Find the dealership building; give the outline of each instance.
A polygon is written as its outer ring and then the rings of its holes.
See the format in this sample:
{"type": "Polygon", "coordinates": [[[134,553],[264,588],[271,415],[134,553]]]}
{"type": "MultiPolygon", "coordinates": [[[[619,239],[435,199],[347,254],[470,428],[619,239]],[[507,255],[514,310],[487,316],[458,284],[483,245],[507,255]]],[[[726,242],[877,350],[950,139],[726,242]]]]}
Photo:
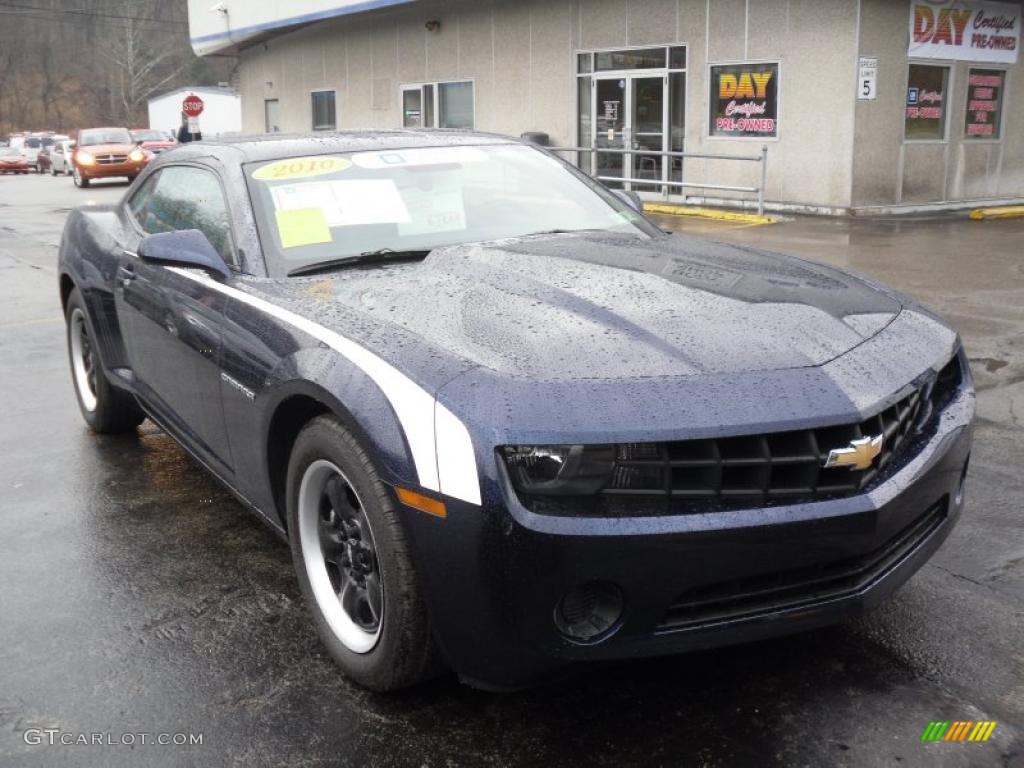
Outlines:
{"type": "Polygon", "coordinates": [[[436,127],[466,128],[512,135],[543,133],[552,147],[577,148],[562,155],[612,185],[624,184],[653,199],[754,204],[761,188],[769,208],[843,214],[925,209],[1024,200],[1024,64],[1020,61],[1022,3],[961,0],[289,0],[223,0],[189,0],[190,35],[198,55],[237,55],[243,131],[307,132],[360,128],[436,127]]]}

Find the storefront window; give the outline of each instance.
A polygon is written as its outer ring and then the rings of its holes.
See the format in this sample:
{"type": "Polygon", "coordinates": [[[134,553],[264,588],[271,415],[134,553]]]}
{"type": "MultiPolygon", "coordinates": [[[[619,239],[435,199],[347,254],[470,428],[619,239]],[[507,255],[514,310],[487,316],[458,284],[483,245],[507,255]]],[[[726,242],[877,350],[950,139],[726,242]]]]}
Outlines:
{"type": "Polygon", "coordinates": [[[709,135],[713,137],[745,137],[770,138],[778,136],[778,75],[779,65],[775,63],[751,63],[745,64],[711,66],[710,71],[710,112],[709,135]]]}
{"type": "Polygon", "coordinates": [[[328,91],[313,91],[312,96],[312,124],[313,130],[336,130],[335,91],[328,91]]]}
{"type": "Polygon", "coordinates": [[[1000,70],[970,69],[968,77],[965,134],[966,139],[1000,139],[1000,130],[1005,72],[1000,70]]]}
{"type": "MultiPolygon", "coordinates": [[[[591,132],[592,128],[591,117],[592,112],[591,97],[592,81],[590,77],[581,77],[577,79],[578,97],[578,147],[591,147],[591,132]]],[[[580,152],[577,158],[577,166],[589,170],[591,166],[591,152],[580,152]]]]}
{"type": "Polygon", "coordinates": [[[911,64],[909,67],[905,114],[905,140],[943,140],[945,136],[947,92],[949,73],[949,68],[942,66],[911,64]]]}
{"type": "Polygon", "coordinates": [[[470,80],[401,86],[402,122],[404,127],[445,128],[463,128],[472,129],[474,125],[474,99],[473,84],[470,80]]]}
{"type": "Polygon", "coordinates": [[[599,52],[595,53],[595,71],[603,71],[633,69],[643,69],[664,68],[666,64],[666,48],[661,48],[599,52]]]}
{"type": "Polygon", "coordinates": [[[466,128],[470,129],[474,128],[473,87],[472,82],[463,82],[438,83],[439,111],[439,128],[466,128]]]}

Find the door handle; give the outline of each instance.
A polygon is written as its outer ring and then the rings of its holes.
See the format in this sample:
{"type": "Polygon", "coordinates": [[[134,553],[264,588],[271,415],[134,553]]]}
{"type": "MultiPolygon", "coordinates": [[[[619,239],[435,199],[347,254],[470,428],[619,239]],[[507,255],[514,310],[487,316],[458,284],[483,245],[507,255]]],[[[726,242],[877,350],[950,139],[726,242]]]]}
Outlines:
{"type": "Polygon", "coordinates": [[[127,288],[136,276],[134,268],[122,266],[118,270],[118,278],[123,288],[127,288]]]}

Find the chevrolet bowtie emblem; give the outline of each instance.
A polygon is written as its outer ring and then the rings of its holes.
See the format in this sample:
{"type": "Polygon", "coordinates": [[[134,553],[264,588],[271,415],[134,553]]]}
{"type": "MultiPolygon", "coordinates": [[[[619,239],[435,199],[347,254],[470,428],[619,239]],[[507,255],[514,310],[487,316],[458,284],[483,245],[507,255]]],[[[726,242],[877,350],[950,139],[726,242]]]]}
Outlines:
{"type": "Polygon", "coordinates": [[[851,470],[864,470],[869,468],[874,460],[881,452],[884,440],[884,435],[879,435],[872,437],[865,437],[851,441],[848,447],[832,449],[824,463],[824,468],[839,467],[847,467],[851,470]]]}

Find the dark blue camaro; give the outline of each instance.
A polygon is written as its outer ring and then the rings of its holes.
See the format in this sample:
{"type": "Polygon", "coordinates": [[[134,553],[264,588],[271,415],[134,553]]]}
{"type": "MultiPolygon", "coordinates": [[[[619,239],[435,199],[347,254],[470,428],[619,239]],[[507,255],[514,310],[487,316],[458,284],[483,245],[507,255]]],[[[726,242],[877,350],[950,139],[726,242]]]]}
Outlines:
{"type": "Polygon", "coordinates": [[[974,407],[971,377],[955,332],[902,295],[841,271],[787,256],[660,232],[626,201],[539,148],[488,135],[411,132],[375,132],[193,144],[155,159],[117,206],[78,209],[69,217],[60,251],[60,295],[66,313],[71,370],[83,416],[96,432],[130,431],[149,416],[290,542],[303,594],[324,641],[347,674],[370,689],[387,690],[418,682],[448,665],[474,684],[512,688],[574,661],[652,655],[760,638],[836,622],[886,598],[936,551],[961,513],[974,407]]]}

